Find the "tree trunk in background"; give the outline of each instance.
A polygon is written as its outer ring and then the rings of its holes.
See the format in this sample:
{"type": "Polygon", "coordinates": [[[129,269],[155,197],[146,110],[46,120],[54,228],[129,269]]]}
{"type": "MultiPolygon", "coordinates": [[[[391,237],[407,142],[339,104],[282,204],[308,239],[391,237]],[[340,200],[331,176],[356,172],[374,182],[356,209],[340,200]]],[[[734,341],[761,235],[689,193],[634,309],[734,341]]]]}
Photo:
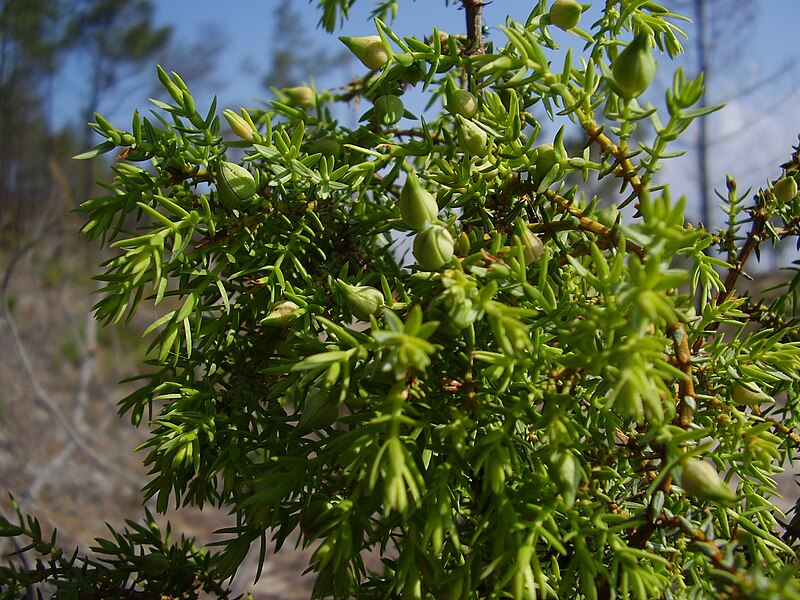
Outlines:
{"type": "MultiPolygon", "coordinates": [[[[708,119],[703,118],[698,121],[699,130],[698,139],[699,200],[700,204],[700,221],[707,229],[711,229],[713,225],[711,212],[710,183],[708,160],[709,145],[708,138],[708,119]]],[[[705,81],[707,86],[709,76],[707,56],[706,25],[706,0],[695,0],[696,23],[698,31],[695,37],[696,45],[698,70],[706,75],[705,81]]],[[[708,105],[706,96],[704,92],[699,104],[700,110],[708,105]]]]}

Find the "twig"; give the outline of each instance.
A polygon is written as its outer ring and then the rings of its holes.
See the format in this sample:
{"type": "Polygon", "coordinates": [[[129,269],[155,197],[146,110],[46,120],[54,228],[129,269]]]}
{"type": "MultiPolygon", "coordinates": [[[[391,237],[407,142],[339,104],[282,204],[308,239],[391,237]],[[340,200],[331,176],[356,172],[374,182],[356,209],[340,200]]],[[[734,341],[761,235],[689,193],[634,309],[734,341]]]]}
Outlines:
{"type": "Polygon", "coordinates": [[[434,142],[441,143],[446,143],[444,136],[432,135],[428,132],[421,129],[399,129],[397,130],[389,130],[390,133],[398,137],[418,137],[423,138],[427,136],[431,138],[434,142]]]}
{"type": "Polygon", "coordinates": [[[746,297],[741,309],[744,312],[749,316],[750,321],[754,322],[766,327],[784,330],[786,338],[793,342],[800,341],[800,334],[797,330],[800,325],[796,319],[787,322],[772,311],[770,307],[746,297]]]}
{"type": "Polygon", "coordinates": [[[603,132],[601,128],[592,120],[581,121],[581,125],[588,135],[590,140],[598,144],[603,152],[614,157],[618,163],[618,167],[613,172],[614,175],[621,178],[630,184],[633,189],[636,196],[639,197],[643,190],[643,185],[641,180],[636,173],[636,169],[624,150],[615,144],[603,132]]]}
{"type": "MultiPolygon", "coordinates": [[[[748,211],[752,217],[751,227],[744,244],[728,271],[724,283],[724,287],[717,295],[714,300],[714,305],[718,306],[730,298],[734,293],[736,284],[740,276],[744,275],[744,268],[747,262],[762,242],[773,235],[765,225],[773,217],[773,211],[769,209],[771,191],[761,189],[754,197],[754,206],[748,211]]],[[[698,352],[705,342],[706,338],[719,327],[719,321],[711,325],[705,334],[699,336],[692,347],[693,352],[698,352]]],[[[800,164],[800,147],[795,147],[786,173],[797,171],[800,164]]],[[[779,233],[779,238],[793,234],[792,227],[796,226],[797,222],[792,222],[787,229],[779,233]]]]}
{"type": "Polygon", "coordinates": [[[769,199],[765,196],[768,192],[761,190],[756,196],[755,206],[749,211],[753,217],[750,231],[734,263],[728,271],[724,284],[724,289],[720,290],[713,303],[717,306],[728,300],[733,293],[738,279],[744,272],[744,266],[758,246],[765,238],[764,233],[764,227],[771,214],[766,207],[769,199]]]}
{"type": "MultiPolygon", "coordinates": [[[[567,212],[578,220],[578,229],[589,232],[606,240],[615,246],[619,244],[621,238],[613,229],[589,217],[579,208],[573,205],[571,201],[551,189],[547,189],[542,193],[546,198],[554,204],[558,206],[563,212],[567,212]]],[[[625,242],[627,250],[637,256],[640,260],[644,259],[646,253],[644,248],[626,238],[625,242]]],[[[524,195],[529,197],[536,193],[531,187],[522,185],[522,190],[524,195]]]]}
{"type": "Polygon", "coordinates": [[[482,10],[485,3],[481,0],[461,0],[463,6],[466,12],[466,20],[467,36],[469,43],[467,50],[467,54],[484,54],[484,49],[482,35],[482,10]]]}
{"type": "MultiPolygon", "coordinates": [[[[593,219],[585,215],[582,210],[576,207],[568,200],[551,189],[544,191],[545,198],[558,205],[562,209],[578,219],[579,223],[579,229],[592,233],[612,242],[615,245],[620,242],[620,237],[612,229],[593,219]]],[[[637,256],[640,260],[644,260],[645,250],[641,246],[629,240],[625,240],[626,249],[637,256]]]]}
{"type": "Polygon", "coordinates": [[[679,381],[678,422],[682,428],[687,429],[691,426],[694,411],[693,404],[696,396],[693,381],[692,354],[689,347],[686,329],[684,323],[678,323],[669,327],[668,332],[673,341],[674,355],[679,369],[687,376],[685,380],[679,381]]]}
{"type": "Polygon", "coordinates": [[[686,535],[691,538],[691,541],[699,545],[704,545],[707,549],[706,555],[710,558],[716,568],[735,575],[739,574],[736,566],[726,561],[724,556],[718,545],[704,533],[701,529],[690,526],[689,522],[685,519],[675,517],[669,520],[665,520],[665,526],[670,527],[678,528],[686,535]]]}
{"type": "Polygon", "coordinates": [[[770,417],[766,416],[760,414],[759,410],[754,411],[766,422],[771,423],[774,430],[785,436],[792,441],[795,445],[800,446],[800,434],[793,429],[786,426],[782,422],[770,417]]]}
{"type": "MultiPolygon", "coordinates": [[[[745,265],[753,253],[765,238],[764,233],[765,225],[771,215],[766,206],[768,192],[761,190],[756,196],[755,206],[749,211],[753,218],[750,231],[747,235],[745,242],[732,265],[729,269],[724,282],[724,286],[713,300],[713,305],[718,306],[728,300],[733,294],[739,278],[744,272],[745,265]]],[[[719,326],[719,321],[710,325],[706,332],[698,337],[692,347],[694,353],[699,352],[709,334],[713,333],[719,326]]]]}

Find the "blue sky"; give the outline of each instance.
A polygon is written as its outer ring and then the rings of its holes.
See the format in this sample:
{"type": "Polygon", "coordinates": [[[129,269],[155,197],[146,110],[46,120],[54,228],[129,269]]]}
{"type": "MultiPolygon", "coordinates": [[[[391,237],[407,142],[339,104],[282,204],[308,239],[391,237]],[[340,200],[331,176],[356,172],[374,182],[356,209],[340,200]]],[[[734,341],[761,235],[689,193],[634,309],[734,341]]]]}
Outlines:
{"type": "MultiPolygon", "coordinates": [[[[724,34],[733,38],[737,51],[734,57],[719,65],[712,78],[711,103],[727,101],[727,108],[711,117],[713,149],[712,165],[715,188],[723,189],[725,171],[733,171],[742,186],[760,186],[779,173],[777,165],[785,161],[800,132],[800,69],[793,66],[800,63],[800,46],[797,42],[800,23],[800,0],[744,0],[754,5],[754,18],[745,26],[734,26],[737,16],[732,9],[707,15],[724,34]],[[761,84],[748,94],[741,95],[740,90],[755,81],[761,84]],[[785,76],[762,80],[782,68],[785,76]]],[[[219,89],[198,94],[198,106],[207,105],[213,93],[219,97],[221,111],[225,107],[253,106],[265,93],[260,81],[266,68],[266,59],[277,41],[272,38],[272,14],[278,3],[289,0],[164,0],[156,2],[158,23],[172,24],[176,38],[190,43],[197,39],[198,32],[220,29],[226,46],[217,60],[217,80],[223,84],[219,89]],[[246,63],[264,65],[260,74],[244,68],[246,63]]],[[[464,14],[453,0],[448,7],[443,0],[402,0],[398,18],[391,26],[401,35],[424,36],[431,33],[433,25],[456,34],[464,30],[464,14]]],[[[357,0],[349,20],[334,36],[316,28],[317,16],[316,1],[292,0],[314,47],[336,49],[340,45],[335,35],[361,35],[375,33],[368,14],[373,6],[372,0],[357,0]]],[[[485,8],[485,22],[492,30],[490,36],[502,43],[502,34],[495,29],[508,14],[524,20],[533,4],[531,0],[496,0],[485,8]]],[[[150,89],[144,86],[141,99],[134,93],[104,112],[116,122],[128,123],[133,109],[147,109],[146,93],[150,89]]],[[[668,174],[679,181],[676,193],[692,193],[693,158],[692,154],[674,162],[668,174]]],[[[354,62],[334,77],[318,76],[317,83],[321,86],[340,84],[361,71],[360,63],[354,62]]],[[[664,84],[669,81],[674,67],[666,57],[661,57],[658,74],[664,84]]],[[[69,88],[72,94],[80,93],[79,78],[72,77],[69,88]]],[[[720,4],[733,9],[740,0],[724,0],[720,4]]],[[[692,24],[685,24],[685,29],[692,36],[692,24]]],[[[591,19],[583,18],[582,25],[590,25],[591,19]]],[[[558,38],[567,43],[569,36],[558,38]]]]}
{"type": "MultiPolygon", "coordinates": [[[[228,47],[218,61],[229,86],[225,93],[246,99],[258,97],[263,91],[255,80],[237,72],[247,56],[258,62],[268,55],[274,42],[270,25],[274,8],[279,2],[291,2],[303,19],[303,24],[313,36],[312,43],[319,46],[339,44],[335,36],[367,34],[375,32],[368,16],[373,5],[372,0],[358,0],[353,8],[351,17],[334,36],[316,28],[318,14],[315,1],[299,0],[229,0],[223,3],[218,0],[167,0],[156,3],[158,20],[173,25],[178,38],[191,41],[197,33],[211,24],[222,29],[228,47]]],[[[769,65],[800,55],[800,47],[797,43],[797,29],[800,24],[800,0],[743,0],[757,6],[755,19],[746,39],[741,39],[742,51],[737,64],[730,64],[730,75],[734,75],[746,63],[769,65]]],[[[421,37],[431,33],[434,23],[441,29],[458,32],[464,29],[464,13],[453,0],[446,7],[444,0],[402,0],[398,17],[392,27],[400,34],[421,37]]],[[[492,29],[502,22],[507,14],[524,20],[533,4],[532,0],[497,0],[487,6],[484,12],[486,22],[492,29]]],[[[733,14],[709,14],[710,19],[726,22],[733,14]]],[[[744,37],[741,31],[733,30],[725,34],[735,37],[744,37]]],[[[732,7],[741,0],[725,0],[732,7]]],[[[686,24],[687,31],[691,33],[691,24],[686,24]]]]}

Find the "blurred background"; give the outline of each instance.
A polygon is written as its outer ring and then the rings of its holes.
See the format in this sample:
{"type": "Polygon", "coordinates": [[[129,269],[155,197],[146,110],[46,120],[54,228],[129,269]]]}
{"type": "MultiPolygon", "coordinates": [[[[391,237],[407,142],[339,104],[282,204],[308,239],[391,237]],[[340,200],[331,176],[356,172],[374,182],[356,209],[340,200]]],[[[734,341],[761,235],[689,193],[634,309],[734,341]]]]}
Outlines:
{"type": "MultiPolygon", "coordinates": [[[[146,438],[146,424],[138,431],[116,413],[116,402],[134,388],[120,381],[137,374],[147,343],[136,320],[124,328],[99,329],[91,316],[93,282],[91,277],[104,257],[97,247],[78,236],[82,216],[72,211],[85,200],[102,193],[112,158],[77,162],[70,158],[100,141],[87,125],[98,111],[120,129],[128,129],[134,110],[149,111],[149,98],[168,99],[157,83],[155,64],[179,73],[193,91],[201,113],[216,95],[219,108],[264,107],[277,89],[310,83],[321,89],[340,86],[363,72],[335,36],[374,34],[370,17],[374,2],[360,0],[351,6],[351,18],[332,36],[319,29],[316,0],[0,0],[0,480],[25,510],[38,515],[48,529],[57,527],[64,548],[88,547],[95,536],[106,535],[105,521],[119,528],[126,520],[142,517],[140,489],[148,479],[135,448],[146,438]]],[[[673,195],[689,196],[687,219],[714,227],[724,224],[713,190],[725,190],[725,172],[734,174],[741,190],[763,187],[780,175],[779,165],[788,160],[800,130],[800,48],[796,44],[800,5],[796,0],[662,0],[667,7],[693,19],[680,25],[689,34],[685,55],[674,63],[662,55],[657,80],[643,98],[659,106],[679,63],[693,76],[703,69],[709,89],[703,103],[727,107],[694,126],[678,148],[686,154],[670,163],[661,176],[673,183],[673,195]]],[[[289,551],[269,557],[262,580],[253,586],[254,560],[248,561],[233,586],[237,592],[252,591],[259,598],[308,598],[310,581],[301,577],[307,556],[289,551]]],[[[401,35],[424,37],[436,26],[452,34],[465,31],[464,14],[454,0],[402,0],[394,29],[401,35]]],[[[213,531],[228,524],[227,515],[184,509],[169,515],[174,531],[211,542],[213,531]]],[[[489,41],[503,39],[497,28],[508,14],[524,21],[533,1],[497,0],[483,10],[489,41]]],[[[797,252],[764,253],[753,286],[763,288],[785,276],[784,268],[797,260],[797,252]]],[[[342,105],[334,112],[345,126],[355,126],[366,107],[342,105]]],[[[418,115],[426,101],[409,93],[407,106],[418,115]]],[[[558,42],[580,48],[574,37],[557,31],[558,42]]],[[[581,26],[587,30],[597,14],[594,9],[583,16],[581,26]]],[[[794,485],[787,488],[786,507],[794,505],[794,485]]],[[[0,557],[14,548],[0,539],[0,557]]],[[[9,503],[3,494],[0,508],[8,512],[9,503]]]]}

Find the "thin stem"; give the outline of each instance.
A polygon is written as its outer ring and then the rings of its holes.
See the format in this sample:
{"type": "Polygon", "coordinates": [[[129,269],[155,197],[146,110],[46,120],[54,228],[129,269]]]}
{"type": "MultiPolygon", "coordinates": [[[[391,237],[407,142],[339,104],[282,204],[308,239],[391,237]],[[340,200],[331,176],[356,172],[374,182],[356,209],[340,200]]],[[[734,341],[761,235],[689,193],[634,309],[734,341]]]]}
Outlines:
{"type": "Polygon", "coordinates": [[[793,319],[788,322],[775,313],[770,307],[765,305],[750,298],[746,298],[741,308],[742,311],[749,315],[750,321],[757,323],[765,327],[775,330],[779,329],[784,331],[785,338],[792,342],[796,342],[800,341],[800,332],[797,331],[798,325],[797,319],[793,319]]]}

